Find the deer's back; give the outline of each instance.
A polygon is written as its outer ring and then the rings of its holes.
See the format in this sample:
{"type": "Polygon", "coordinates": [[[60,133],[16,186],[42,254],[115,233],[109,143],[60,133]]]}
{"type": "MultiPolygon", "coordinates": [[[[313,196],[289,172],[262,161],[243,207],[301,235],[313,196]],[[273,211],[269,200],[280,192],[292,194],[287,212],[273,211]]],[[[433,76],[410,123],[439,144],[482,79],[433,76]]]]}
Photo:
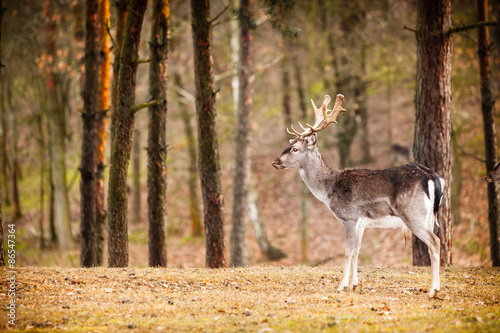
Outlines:
{"type": "Polygon", "coordinates": [[[428,185],[429,181],[436,179],[437,175],[429,169],[419,164],[407,164],[402,166],[386,169],[377,170],[367,169],[346,169],[341,171],[336,180],[329,193],[330,204],[330,208],[339,218],[344,219],[364,217],[371,219],[378,219],[387,216],[393,216],[397,215],[396,210],[398,206],[407,204],[417,194],[425,193],[428,198],[430,198],[428,185]]]}

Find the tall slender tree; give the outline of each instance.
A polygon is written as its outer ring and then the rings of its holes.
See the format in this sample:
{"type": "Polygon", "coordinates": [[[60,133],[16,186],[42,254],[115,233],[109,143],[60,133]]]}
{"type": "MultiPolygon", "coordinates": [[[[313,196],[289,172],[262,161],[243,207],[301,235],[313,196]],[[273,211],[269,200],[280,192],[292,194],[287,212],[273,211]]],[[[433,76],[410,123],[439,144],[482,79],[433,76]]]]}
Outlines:
{"type": "MultiPolygon", "coordinates": [[[[188,182],[190,206],[191,234],[195,238],[203,235],[202,229],[201,216],[199,209],[198,182],[197,154],[196,147],[196,140],[193,129],[191,125],[191,121],[192,117],[186,105],[187,102],[183,100],[181,95],[179,93],[178,100],[178,107],[185,129],[185,135],[187,143],[187,148],[189,157],[188,168],[189,175],[188,178],[188,182]]],[[[183,87],[181,76],[177,70],[174,74],[174,84],[178,87],[182,89],[183,87]]]]}
{"type": "Polygon", "coordinates": [[[192,30],[194,50],[195,83],[196,87],[196,104],[198,123],[199,170],[203,196],[206,245],[206,266],[212,268],[217,268],[225,266],[224,221],[224,209],[223,196],[221,192],[220,170],[216,129],[215,104],[215,93],[213,89],[213,76],[211,46],[211,38],[212,22],[210,18],[210,0],[191,0],[192,30]]]}
{"type": "Polygon", "coordinates": [[[136,73],[138,62],[138,52],[144,15],[147,5],[147,0],[131,0],[129,4],[122,46],[120,52],[120,66],[118,82],[117,103],[115,111],[115,123],[114,136],[112,144],[108,200],[109,217],[108,222],[108,267],[124,267],[128,265],[128,235],[127,212],[127,172],[130,160],[132,144],[132,137],[135,120],[135,112],[145,105],[135,106],[136,73]]]}
{"type": "MultiPolygon", "coordinates": [[[[4,259],[5,255],[4,251],[3,234],[3,221],[2,208],[1,203],[2,205],[1,190],[0,193],[0,267],[2,267],[6,264],[4,259]]],[[[0,73],[1,75],[3,65],[2,58],[3,60],[2,53],[2,45],[1,41],[2,29],[3,13],[5,10],[3,6],[3,1],[0,1],[0,73]]]]}
{"type": "Polygon", "coordinates": [[[231,266],[236,267],[246,266],[248,263],[248,248],[247,244],[248,240],[247,234],[248,224],[248,213],[247,209],[250,173],[250,119],[253,106],[253,84],[254,80],[253,67],[252,35],[253,16],[252,12],[253,0],[240,0],[239,13],[238,18],[240,26],[240,65],[238,69],[239,83],[239,91],[236,134],[235,143],[235,160],[233,182],[233,198],[230,255],[231,266]]]}
{"type": "Polygon", "coordinates": [[[62,91],[62,80],[61,75],[56,74],[55,66],[57,57],[55,45],[56,29],[56,23],[54,9],[54,0],[44,0],[43,4],[46,23],[44,31],[45,37],[48,62],[46,69],[46,81],[49,99],[49,150],[51,166],[51,179],[53,186],[51,189],[53,196],[54,209],[53,213],[58,244],[62,250],[67,250],[73,247],[73,240],[71,232],[68,195],[67,191],[65,149],[66,127],[65,112],[66,92],[62,91]]]}
{"type": "MultiPolygon", "coordinates": [[[[451,70],[452,38],[449,32],[451,24],[451,0],[419,0],[417,7],[417,68],[415,106],[416,110],[415,132],[413,149],[415,161],[428,167],[440,174],[446,181],[446,185],[438,215],[439,226],[436,225],[435,232],[441,240],[441,264],[449,266],[452,262],[452,218],[450,206],[451,156],[451,70]]],[[[413,264],[418,266],[430,265],[430,259],[426,245],[413,235],[413,264]]]]}
{"type": "Polygon", "coordinates": [[[140,129],[135,129],[134,131],[132,147],[132,219],[132,223],[138,223],[141,219],[141,181],[140,177],[141,165],[141,133],[140,129]]]}
{"type": "MultiPolygon", "coordinates": [[[[478,48],[481,85],[480,89],[481,93],[481,107],[483,119],[486,160],[486,168],[487,172],[493,169],[497,161],[497,143],[495,121],[495,102],[493,96],[490,63],[490,47],[489,32],[487,27],[478,27],[478,48]]],[[[494,267],[500,266],[500,216],[498,196],[499,192],[499,185],[495,182],[488,182],[488,216],[490,232],[490,246],[492,263],[494,267]]],[[[478,22],[488,22],[488,0],[477,0],[477,18],[478,22]]]]}
{"type": "Polygon", "coordinates": [[[165,232],[166,202],[166,162],[167,146],[166,141],[167,87],[168,51],[170,16],[169,0],[153,0],[153,18],[150,45],[151,60],[149,78],[150,99],[158,101],[157,104],[149,107],[148,157],[148,229],[149,251],[149,265],[166,267],[167,263],[165,232]]]}
{"type": "Polygon", "coordinates": [[[99,9],[99,37],[100,49],[99,84],[99,108],[96,116],[98,133],[97,152],[96,207],[96,228],[95,228],[97,247],[96,260],[96,264],[102,265],[106,218],[107,213],[104,208],[104,182],[105,154],[107,135],[107,129],[108,115],[110,107],[111,63],[111,56],[110,58],[111,48],[110,37],[107,31],[106,24],[109,24],[110,18],[110,0],[100,0],[99,9]]]}
{"type": "Polygon", "coordinates": [[[98,131],[97,122],[99,103],[99,56],[100,52],[99,43],[99,0],[86,0],[85,41],[85,79],[83,95],[84,107],[82,114],[83,131],[82,136],[81,165],[80,169],[81,175],[80,183],[81,203],[81,222],[80,226],[81,238],[81,253],[80,262],[82,267],[89,267],[98,265],[97,258],[97,232],[96,218],[97,196],[97,168],[98,160],[97,156],[98,136],[96,135],[98,131]]]}
{"type": "Polygon", "coordinates": [[[113,139],[115,124],[115,110],[117,105],[118,91],[118,81],[120,66],[120,51],[122,47],[126,20],[129,2],[128,0],[118,0],[114,2],[116,9],[116,24],[117,28],[116,28],[114,53],[113,72],[113,77],[111,90],[112,90],[111,104],[112,106],[110,114],[111,121],[110,128],[110,136],[111,150],[113,145],[113,139]]]}
{"type": "Polygon", "coordinates": [[[19,159],[18,154],[19,150],[18,145],[18,128],[17,124],[18,120],[16,116],[16,110],[15,110],[12,98],[12,87],[11,78],[9,74],[4,82],[6,83],[4,87],[4,93],[6,97],[7,105],[9,112],[8,120],[11,131],[12,165],[11,163],[12,191],[13,213],[14,218],[18,219],[22,216],[20,196],[19,188],[20,170],[19,159]]]}

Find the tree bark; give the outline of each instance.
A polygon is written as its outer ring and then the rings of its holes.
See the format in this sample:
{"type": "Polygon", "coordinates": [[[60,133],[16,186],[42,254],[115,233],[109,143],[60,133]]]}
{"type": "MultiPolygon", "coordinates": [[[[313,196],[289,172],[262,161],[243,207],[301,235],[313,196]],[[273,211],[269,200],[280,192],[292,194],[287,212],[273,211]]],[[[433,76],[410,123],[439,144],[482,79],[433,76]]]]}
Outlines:
{"type": "Polygon", "coordinates": [[[239,83],[239,91],[236,134],[235,141],[235,160],[233,180],[233,192],[232,225],[230,237],[231,242],[230,251],[230,259],[232,267],[243,267],[248,265],[248,239],[247,235],[248,225],[248,213],[247,209],[250,172],[250,121],[253,105],[253,85],[254,81],[253,68],[252,42],[253,36],[251,32],[252,16],[252,0],[240,0],[239,12],[240,50],[240,65],[238,69],[239,83]]]}
{"type": "Polygon", "coordinates": [[[298,58],[297,60],[296,57],[293,60],[293,65],[296,83],[297,94],[298,96],[299,107],[301,111],[301,115],[304,120],[307,119],[307,106],[303,83],[302,76],[301,68],[298,62],[298,58]]]}
{"type": "MultiPolygon", "coordinates": [[[[289,61],[289,57],[285,54],[283,59],[282,76],[282,108],[284,117],[284,121],[287,127],[292,125],[291,107],[290,102],[290,97],[291,89],[290,84],[289,61]]],[[[284,52],[286,53],[286,49],[284,52]]]]}
{"type": "Polygon", "coordinates": [[[9,168],[8,143],[7,145],[8,137],[8,132],[7,111],[6,100],[4,91],[3,86],[5,81],[2,77],[2,86],[0,106],[1,108],[1,125],[2,133],[1,137],[2,141],[1,146],[1,161],[3,181],[2,185],[3,199],[4,204],[8,206],[11,202],[9,194],[9,168]]]}
{"type": "Polygon", "coordinates": [[[114,40],[116,44],[114,50],[113,74],[112,87],[111,86],[112,94],[112,108],[110,114],[111,118],[110,131],[110,137],[111,149],[112,151],[113,143],[115,124],[115,112],[117,104],[118,92],[118,81],[120,66],[120,51],[122,47],[123,41],[123,37],[124,33],[129,1],[127,0],[118,0],[113,4],[115,4],[117,12],[116,34],[114,40]]]}
{"type": "MultiPolygon", "coordinates": [[[[198,185],[198,176],[196,144],[191,123],[191,116],[185,104],[178,97],[178,105],[182,120],[184,124],[188,152],[189,156],[188,169],[189,174],[188,178],[188,182],[190,206],[191,232],[191,236],[196,237],[202,236],[202,226],[199,208],[198,185]]],[[[176,86],[181,88],[183,87],[180,74],[175,71],[174,80],[176,86]]]]}
{"type": "MultiPolygon", "coordinates": [[[[302,262],[308,262],[308,221],[309,217],[308,210],[308,195],[309,191],[306,184],[302,182],[301,189],[301,194],[300,198],[301,206],[301,221],[300,225],[301,251],[302,262]]],[[[307,119],[307,108],[305,95],[303,85],[301,69],[296,55],[292,59],[293,63],[292,65],[294,70],[298,100],[302,116],[305,122],[307,119]]]]}
{"type": "Polygon", "coordinates": [[[98,142],[98,126],[97,119],[99,111],[99,54],[100,50],[99,45],[99,0],[86,0],[86,21],[85,25],[86,29],[85,46],[85,78],[83,96],[84,106],[82,114],[82,122],[83,126],[82,137],[81,165],[80,169],[81,175],[80,183],[81,203],[81,226],[80,230],[81,234],[81,250],[80,263],[82,267],[90,267],[98,265],[97,258],[97,230],[96,219],[97,197],[97,174],[98,154],[97,150],[98,142]]]}
{"type": "Polygon", "coordinates": [[[39,112],[37,116],[37,122],[39,134],[38,142],[39,146],[39,152],[40,174],[40,203],[39,220],[40,244],[40,249],[42,250],[46,247],[44,233],[45,207],[45,180],[46,175],[45,168],[45,146],[44,121],[43,123],[44,115],[44,108],[47,106],[42,104],[39,108],[39,112]]]}
{"type": "Polygon", "coordinates": [[[268,259],[273,260],[278,260],[287,256],[283,251],[279,249],[274,247],[270,242],[268,238],[265,226],[258,203],[258,193],[254,183],[251,176],[249,182],[248,204],[249,202],[249,215],[253,230],[258,243],[259,247],[261,251],[268,259]]]}
{"type": "Polygon", "coordinates": [[[461,220],[460,214],[461,208],[460,202],[462,195],[462,159],[458,139],[460,135],[461,129],[459,128],[452,128],[452,154],[453,160],[452,169],[451,174],[452,172],[451,196],[450,201],[452,209],[453,219],[453,223],[456,225],[460,224],[461,220]]]}
{"type": "Polygon", "coordinates": [[[12,85],[8,81],[5,87],[4,86],[9,112],[9,126],[11,130],[12,165],[11,171],[12,185],[12,192],[13,212],[13,216],[16,220],[22,217],[20,197],[19,188],[19,177],[20,169],[18,155],[18,133],[16,113],[14,106],[12,102],[12,93],[11,89],[12,85]]]}
{"type": "MultiPolygon", "coordinates": [[[[494,108],[495,102],[493,96],[492,89],[489,46],[490,46],[488,27],[478,27],[478,49],[481,87],[481,107],[483,119],[484,136],[485,142],[486,168],[486,172],[491,171],[497,162],[497,145],[495,121],[495,112],[494,108]]],[[[490,245],[492,264],[495,268],[500,266],[500,217],[498,197],[499,187],[498,183],[494,182],[488,182],[488,217],[490,233],[490,245]]],[[[488,19],[488,0],[477,0],[477,4],[478,22],[486,22],[488,19]]]]}
{"type": "Polygon", "coordinates": [[[209,0],[191,0],[192,29],[193,33],[194,58],[196,93],[196,104],[198,123],[199,168],[204,206],[204,217],[206,241],[206,266],[212,268],[225,267],[224,220],[224,209],[223,196],[221,192],[220,172],[216,126],[215,93],[213,89],[213,77],[211,47],[211,28],[209,0]]]}
{"type": "Polygon", "coordinates": [[[141,189],[140,174],[140,170],[141,132],[139,129],[135,129],[133,137],[132,150],[132,223],[136,223],[140,222],[141,218],[141,189]]]}
{"type": "MultiPolygon", "coordinates": [[[[359,69],[360,73],[356,80],[356,98],[358,106],[357,113],[360,118],[361,132],[361,138],[362,156],[361,163],[368,163],[372,161],[372,157],[370,153],[370,143],[368,115],[368,106],[367,101],[368,97],[366,77],[367,77],[366,62],[366,54],[367,46],[365,41],[361,37],[360,54],[360,60],[361,64],[359,69]]],[[[364,13],[362,15],[362,24],[366,22],[364,13]]]]}
{"type": "Polygon", "coordinates": [[[95,231],[96,235],[97,250],[96,257],[96,264],[100,266],[103,261],[103,252],[105,236],[105,229],[107,212],[104,207],[105,198],[104,193],[104,182],[105,154],[107,135],[107,129],[108,117],[110,106],[110,88],[111,80],[110,76],[111,64],[111,46],[110,37],[107,31],[106,22],[110,22],[110,0],[100,0],[99,11],[99,33],[100,49],[99,84],[99,105],[97,117],[97,127],[98,131],[97,148],[97,161],[96,202],[96,227],[95,231]]]}
{"type": "Polygon", "coordinates": [[[137,128],[134,132],[134,138],[132,144],[132,223],[138,223],[141,219],[141,131],[137,128]]]}
{"type": "MultiPolygon", "coordinates": [[[[0,192],[0,267],[6,266],[5,265],[5,259],[3,236],[3,222],[2,209],[1,202],[2,204],[1,195],[1,190],[0,192]]],[[[2,29],[3,13],[5,10],[0,2],[0,73],[1,73],[3,65],[2,60],[2,52],[1,33],[2,29]]]]}
{"type": "Polygon", "coordinates": [[[132,144],[132,137],[135,120],[135,115],[133,111],[135,101],[136,73],[141,29],[148,0],[132,0],[129,4],[122,47],[120,53],[120,68],[118,81],[117,104],[115,111],[115,135],[112,146],[108,200],[109,217],[108,222],[108,267],[124,267],[128,265],[128,236],[127,213],[127,172],[130,160],[132,144]]]}
{"type": "Polygon", "coordinates": [[[166,267],[167,263],[165,217],[166,219],[166,192],[167,188],[166,175],[166,167],[167,149],[166,136],[167,92],[168,49],[170,21],[169,0],[153,0],[153,20],[151,34],[150,48],[151,58],[149,78],[150,99],[158,101],[156,105],[149,107],[148,157],[148,228],[149,250],[149,266],[158,267],[166,267]]]}
{"type": "Polygon", "coordinates": [[[64,99],[60,90],[60,77],[55,73],[54,65],[56,60],[55,43],[55,38],[56,28],[54,16],[54,4],[53,0],[44,0],[44,13],[46,18],[45,35],[48,58],[52,60],[47,64],[47,85],[49,100],[49,135],[51,169],[53,185],[54,219],[54,223],[56,231],[58,244],[61,249],[65,251],[73,247],[73,241],[70,222],[69,203],[67,191],[66,174],[65,147],[65,139],[66,135],[64,102],[59,102],[64,99]]]}
{"type": "MultiPolygon", "coordinates": [[[[415,135],[413,148],[415,161],[428,167],[442,176],[446,182],[441,205],[437,216],[439,224],[434,230],[441,242],[441,265],[452,265],[452,218],[450,206],[451,158],[451,70],[452,38],[448,31],[451,26],[451,0],[419,0],[417,8],[417,70],[415,103],[416,109],[415,135]]],[[[430,259],[426,245],[413,235],[413,264],[419,266],[430,265],[430,259]]]]}

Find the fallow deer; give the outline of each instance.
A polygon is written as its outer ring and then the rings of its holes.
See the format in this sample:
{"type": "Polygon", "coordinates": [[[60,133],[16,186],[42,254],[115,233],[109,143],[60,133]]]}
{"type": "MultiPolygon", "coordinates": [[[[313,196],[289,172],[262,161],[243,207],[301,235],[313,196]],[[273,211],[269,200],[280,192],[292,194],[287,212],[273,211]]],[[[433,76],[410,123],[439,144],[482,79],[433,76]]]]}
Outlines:
{"type": "Polygon", "coordinates": [[[351,289],[358,285],[357,268],[357,261],[363,234],[365,228],[391,228],[402,227],[404,235],[408,229],[428,246],[431,263],[431,285],[428,297],[434,297],[439,289],[440,240],[433,231],[445,184],[445,179],[421,164],[408,164],[388,169],[377,170],[361,169],[352,169],[336,170],[328,167],[319,151],[317,143],[318,139],[316,132],[323,130],[331,123],[335,123],[340,113],[347,111],[341,107],[345,96],[338,94],[332,111],[326,108],[331,100],[330,96],[326,95],[321,108],[317,108],[312,100],[315,116],[314,126],[307,124],[308,129],[298,122],[304,131],[298,132],[292,127],[292,131],[286,130],[297,137],[290,141],[290,146],[271,164],[278,170],[293,168],[298,168],[302,179],[315,197],[326,205],[337,219],[344,225],[346,237],[345,262],[343,278],[338,290],[351,289]],[[352,263],[352,276],[349,282],[352,263]]]}

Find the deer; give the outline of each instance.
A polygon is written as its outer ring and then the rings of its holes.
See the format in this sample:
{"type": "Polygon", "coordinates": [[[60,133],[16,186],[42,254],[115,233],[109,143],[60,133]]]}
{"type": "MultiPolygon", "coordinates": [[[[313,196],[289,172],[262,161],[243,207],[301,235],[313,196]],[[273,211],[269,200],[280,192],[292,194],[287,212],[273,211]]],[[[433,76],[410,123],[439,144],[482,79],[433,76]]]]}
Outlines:
{"type": "Polygon", "coordinates": [[[500,181],[500,162],[498,162],[494,167],[485,177],[485,181],[490,182],[496,182],[500,181]]]}
{"type": "Polygon", "coordinates": [[[409,228],[413,234],[427,245],[431,263],[431,284],[428,296],[434,298],[440,289],[439,276],[440,254],[440,239],[434,232],[434,226],[438,224],[437,216],[446,182],[443,177],[425,166],[415,163],[380,170],[364,169],[348,169],[338,170],[330,168],[326,163],[318,148],[318,132],[324,130],[330,123],[337,123],[337,116],[346,111],[342,106],[345,96],[338,94],[332,111],[327,108],[331,100],[330,95],[325,95],[322,106],[318,109],[311,98],[315,114],[314,124],[305,127],[299,122],[302,131],[298,132],[291,126],[291,131],[287,128],[288,133],[295,136],[287,147],[271,165],[278,170],[298,168],[302,179],[315,197],[326,205],[331,212],[344,226],[346,239],[343,276],[338,291],[355,289],[358,284],[357,263],[364,230],[368,228],[402,228],[405,239],[409,228]]]}

